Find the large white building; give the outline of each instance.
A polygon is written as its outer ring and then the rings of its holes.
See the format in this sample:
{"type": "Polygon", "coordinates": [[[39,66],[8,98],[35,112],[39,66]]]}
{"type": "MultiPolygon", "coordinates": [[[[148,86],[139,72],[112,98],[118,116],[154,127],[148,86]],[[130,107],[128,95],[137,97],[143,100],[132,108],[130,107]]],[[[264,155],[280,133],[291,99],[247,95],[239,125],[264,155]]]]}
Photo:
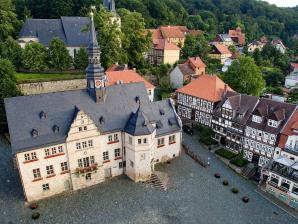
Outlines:
{"type": "Polygon", "coordinates": [[[102,182],[107,178],[125,174],[134,181],[144,181],[150,178],[156,163],[163,162],[180,155],[182,138],[181,131],[181,122],[175,111],[172,101],[168,100],[151,102],[143,82],[106,86],[106,76],[100,62],[100,49],[98,45],[92,19],[90,42],[88,48],[89,64],[86,70],[87,89],[17,97],[5,99],[5,103],[12,150],[19,172],[26,200],[33,201],[52,196],[66,191],[81,189],[102,182]]]}

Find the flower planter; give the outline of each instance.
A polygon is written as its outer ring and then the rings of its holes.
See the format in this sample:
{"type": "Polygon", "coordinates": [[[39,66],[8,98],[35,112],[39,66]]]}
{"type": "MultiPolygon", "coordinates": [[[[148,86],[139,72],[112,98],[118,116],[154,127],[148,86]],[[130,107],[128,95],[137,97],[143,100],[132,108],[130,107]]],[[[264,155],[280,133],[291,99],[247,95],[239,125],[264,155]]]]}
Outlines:
{"type": "Polygon", "coordinates": [[[30,206],[31,209],[34,210],[38,208],[38,204],[36,203],[32,203],[30,206]]]}
{"type": "Polygon", "coordinates": [[[229,184],[230,183],[226,180],[225,180],[221,183],[225,186],[228,186],[229,184]]]}
{"type": "Polygon", "coordinates": [[[248,203],[249,201],[249,197],[248,196],[244,196],[243,198],[242,196],[242,200],[244,203],[248,203]]]}
{"type": "Polygon", "coordinates": [[[40,217],[40,213],[36,212],[32,214],[32,219],[36,220],[37,219],[40,217]]]}
{"type": "Polygon", "coordinates": [[[222,176],[218,173],[215,173],[214,176],[216,178],[220,178],[222,176]]]}
{"type": "Polygon", "coordinates": [[[233,188],[231,189],[232,193],[236,194],[240,192],[239,191],[237,188],[233,188]]]}

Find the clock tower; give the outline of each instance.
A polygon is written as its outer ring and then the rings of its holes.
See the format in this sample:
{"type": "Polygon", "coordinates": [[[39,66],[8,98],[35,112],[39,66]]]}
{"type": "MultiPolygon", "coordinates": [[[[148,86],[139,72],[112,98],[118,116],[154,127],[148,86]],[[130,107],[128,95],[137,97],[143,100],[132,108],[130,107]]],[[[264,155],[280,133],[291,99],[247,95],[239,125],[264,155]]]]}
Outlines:
{"type": "Polygon", "coordinates": [[[88,66],[86,70],[87,88],[90,96],[94,98],[94,99],[97,103],[104,102],[106,97],[105,82],[106,84],[106,77],[104,69],[101,65],[100,60],[100,54],[101,54],[99,45],[98,45],[94,24],[93,14],[91,11],[91,20],[90,41],[87,49],[88,51],[88,66]]]}

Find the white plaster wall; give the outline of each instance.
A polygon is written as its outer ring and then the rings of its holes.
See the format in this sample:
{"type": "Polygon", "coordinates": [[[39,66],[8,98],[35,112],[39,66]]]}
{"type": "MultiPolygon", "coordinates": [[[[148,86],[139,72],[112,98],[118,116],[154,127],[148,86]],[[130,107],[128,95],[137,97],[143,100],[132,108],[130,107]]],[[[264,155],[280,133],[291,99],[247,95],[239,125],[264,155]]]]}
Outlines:
{"type": "MultiPolygon", "coordinates": [[[[22,153],[18,153],[16,156],[18,164],[21,179],[23,186],[24,191],[27,201],[33,201],[48,197],[67,191],[71,188],[71,182],[69,173],[61,174],[61,162],[67,162],[68,160],[66,153],[63,155],[46,159],[45,158],[45,153],[44,148],[33,150],[22,153]],[[30,153],[32,152],[36,152],[38,161],[31,162],[27,163],[23,163],[25,162],[24,154],[30,153]],[[53,165],[56,176],[47,179],[46,166],[53,165]],[[39,168],[41,173],[42,180],[36,181],[34,183],[33,169],[36,169],[39,168]],[[42,185],[48,183],[50,188],[51,189],[47,191],[43,191],[42,185]]],[[[61,144],[65,151],[65,144],[61,144]]],[[[45,148],[51,148],[52,146],[45,148]]]]}
{"type": "Polygon", "coordinates": [[[179,59],[180,57],[180,50],[164,50],[164,62],[162,63],[167,64],[168,64],[172,65],[176,63],[179,59]]]}
{"type": "Polygon", "coordinates": [[[157,162],[166,162],[166,161],[179,156],[181,152],[182,137],[181,132],[177,132],[172,134],[163,136],[159,136],[155,138],[155,144],[156,146],[154,152],[154,161],[157,162]],[[157,148],[157,142],[159,138],[164,138],[165,142],[165,145],[162,147],[157,148]],[[175,135],[176,143],[172,144],[169,144],[169,136],[173,136],[171,135],[175,135]]]}
{"type": "Polygon", "coordinates": [[[183,75],[180,70],[178,66],[179,65],[177,65],[174,70],[170,73],[170,81],[172,86],[177,89],[182,87],[183,85],[183,75]]]}
{"type": "Polygon", "coordinates": [[[296,79],[296,80],[291,78],[291,76],[288,77],[288,75],[285,80],[285,87],[290,88],[296,86],[297,82],[298,84],[298,79],[296,79]]]}
{"type": "Polygon", "coordinates": [[[132,136],[126,133],[125,136],[126,159],[126,173],[130,178],[136,182],[140,181],[144,181],[148,179],[150,176],[152,172],[153,166],[153,154],[155,146],[155,137],[156,131],[154,131],[151,135],[137,136],[132,136]],[[132,139],[132,144],[129,143],[129,137],[133,138],[132,139]],[[143,139],[147,138],[147,143],[143,143],[143,139]],[[141,139],[142,143],[138,145],[138,139],[141,139]],[[131,165],[131,161],[134,163],[133,168],[131,165]]]}

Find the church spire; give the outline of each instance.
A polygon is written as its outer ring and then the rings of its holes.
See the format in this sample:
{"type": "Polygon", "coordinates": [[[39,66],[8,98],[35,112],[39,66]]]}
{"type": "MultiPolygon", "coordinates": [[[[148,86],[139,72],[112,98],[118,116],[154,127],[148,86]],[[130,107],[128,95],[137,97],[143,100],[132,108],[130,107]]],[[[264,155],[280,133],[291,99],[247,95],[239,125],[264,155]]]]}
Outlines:
{"type": "Polygon", "coordinates": [[[88,53],[88,66],[86,70],[87,87],[89,92],[90,96],[94,97],[94,98],[96,102],[100,102],[104,100],[105,96],[105,87],[106,77],[104,69],[101,65],[100,60],[100,54],[101,54],[97,39],[94,23],[94,16],[93,12],[90,13],[91,17],[90,38],[88,48],[87,47],[88,53]]]}

